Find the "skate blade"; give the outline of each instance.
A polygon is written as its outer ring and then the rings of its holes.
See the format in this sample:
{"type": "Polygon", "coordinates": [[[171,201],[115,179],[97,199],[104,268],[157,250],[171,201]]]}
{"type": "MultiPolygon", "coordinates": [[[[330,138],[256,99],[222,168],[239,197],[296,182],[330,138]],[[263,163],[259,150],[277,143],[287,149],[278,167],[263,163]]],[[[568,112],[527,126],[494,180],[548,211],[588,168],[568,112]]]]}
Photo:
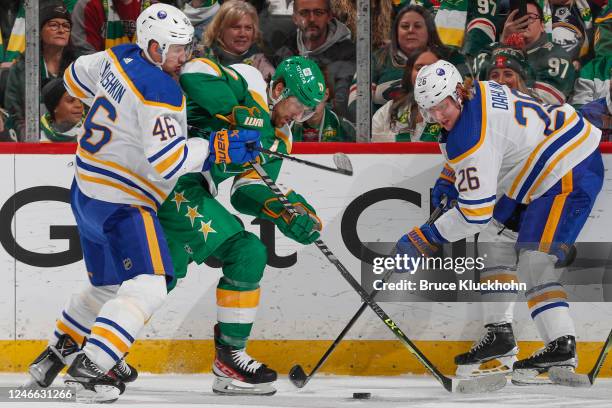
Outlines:
{"type": "Polygon", "coordinates": [[[549,377],[552,382],[556,384],[565,386],[574,387],[589,387],[593,386],[587,374],[578,374],[574,372],[574,371],[567,367],[552,367],[549,371],[549,377]]]}
{"type": "Polygon", "coordinates": [[[30,376],[23,384],[19,386],[19,389],[27,389],[38,390],[46,388],[42,386],[38,383],[38,382],[36,378],[30,376]]]}
{"type": "Polygon", "coordinates": [[[65,385],[73,388],[75,393],[76,402],[89,404],[98,403],[112,403],[116,401],[121,393],[117,387],[110,385],[103,385],[99,384],[93,385],[94,390],[87,388],[82,384],[75,380],[65,379],[65,385]]]}
{"type": "Polygon", "coordinates": [[[215,377],[215,380],[213,384],[213,392],[217,394],[233,396],[246,395],[253,395],[270,396],[275,394],[277,390],[270,385],[274,383],[251,384],[227,377],[215,377]]]}
{"type": "Polygon", "coordinates": [[[493,374],[481,377],[466,379],[452,379],[452,391],[460,393],[470,394],[473,393],[483,393],[496,391],[504,387],[507,382],[506,376],[503,374],[493,374]]]}
{"type": "Polygon", "coordinates": [[[517,359],[516,355],[499,357],[480,364],[462,365],[458,365],[456,371],[456,377],[461,378],[473,378],[503,373],[505,375],[511,373],[513,364],[517,359]]]}
{"type": "Polygon", "coordinates": [[[513,371],[512,376],[511,382],[515,385],[519,386],[536,385],[549,385],[553,382],[548,378],[547,371],[541,371],[537,369],[519,369],[513,371]]]}

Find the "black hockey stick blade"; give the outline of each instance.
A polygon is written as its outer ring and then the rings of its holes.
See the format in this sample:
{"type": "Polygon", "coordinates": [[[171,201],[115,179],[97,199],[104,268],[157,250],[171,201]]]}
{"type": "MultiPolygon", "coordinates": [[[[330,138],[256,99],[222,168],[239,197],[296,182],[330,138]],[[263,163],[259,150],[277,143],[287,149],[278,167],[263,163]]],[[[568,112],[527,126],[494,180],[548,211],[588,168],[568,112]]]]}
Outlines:
{"type": "Polygon", "coordinates": [[[299,364],[292,367],[289,372],[289,378],[293,385],[294,385],[298,388],[303,388],[306,384],[308,382],[309,378],[301,366],[299,364]]]}
{"type": "Polygon", "coordinates": [[[349,158],[346,154],[338,152],[334,154],[333,159],[334,163],[338,169],[344,174],[351,176],[353,175],[353,170],[351,162],[349,158]]]}
{"type": "Polygon", "coordinates": [[[507,380],[504,372],[485,376],[466,379],[452,379],[450,390],[447,388],[448,391],[466,394],[492,392],[501,389],[506,385],[507,380]]]}

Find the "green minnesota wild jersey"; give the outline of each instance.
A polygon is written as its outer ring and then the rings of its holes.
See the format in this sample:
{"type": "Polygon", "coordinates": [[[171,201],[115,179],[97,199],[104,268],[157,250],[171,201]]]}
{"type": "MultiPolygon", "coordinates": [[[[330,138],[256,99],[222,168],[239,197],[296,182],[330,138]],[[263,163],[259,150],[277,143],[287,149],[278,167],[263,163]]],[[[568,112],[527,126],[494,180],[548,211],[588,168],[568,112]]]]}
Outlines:
{"type": "MultiPolygon", "coordinates": [[[[271,123],[270,114],[266,99],[266,85],[260,73],[254,68],[243,64],[227,67],[205,58],[198,58],[187,63],[183,69],[180,79],[180,84],[187,96],[187,116],[190,127],[190,137],[208,137],[212,132],[224,129],[251,129],[260,131],[262,147],[284,153],[290,153],[292,142],[291,131],[286,127],[276,130],[271,123]],[[250,113],[243,117],[235,110],[243,106],[250,113]]],[[[246,171],[245,166],[230,164],[218,164],[211,167],[210,174],[205,174],[210,187],[216,190],[218,184],[230,177],[237,177],[236,183],[240,184],[242,178],[258,178],[253,171],[246,171]]],[[[276,178],[282,161],[266,155],[259,156],[271,177],[276,178]]],[[[197,174],[183,177],[201,177],[197,174]]]]}
{"type": "Polygon", "coordinates": [[[293,140],[297,142],[355,142],[356,136],[356,132],[353,124],[345,119],[340,117],[327,106],[326,106],[319,126],[312,126],[306,122],[301,123],[295,122],[292,127],[293,140]]]}

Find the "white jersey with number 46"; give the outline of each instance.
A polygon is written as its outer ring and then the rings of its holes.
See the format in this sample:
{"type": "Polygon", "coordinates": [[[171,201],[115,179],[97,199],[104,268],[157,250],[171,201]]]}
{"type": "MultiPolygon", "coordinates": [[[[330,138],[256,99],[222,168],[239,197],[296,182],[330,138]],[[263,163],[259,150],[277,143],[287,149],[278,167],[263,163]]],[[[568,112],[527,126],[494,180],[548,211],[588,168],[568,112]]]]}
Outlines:
{"type": "Polygon", "coordinates": [[[187,129],[185,99],[177,82],[142,56],[140,48],[132,43],[114,47],[102,52],[80,57],[65,70],[64,81],[68,92],[91,107],[84,124],[84,132],[79,138],[76,159],[76,180],[81,191],[89,197],[108,202],[141,205],[157,210],[174,186],[178,177],[186,173],[201,171],[208,152],[208,142],[200,138],[187,139],[187,129]]]}

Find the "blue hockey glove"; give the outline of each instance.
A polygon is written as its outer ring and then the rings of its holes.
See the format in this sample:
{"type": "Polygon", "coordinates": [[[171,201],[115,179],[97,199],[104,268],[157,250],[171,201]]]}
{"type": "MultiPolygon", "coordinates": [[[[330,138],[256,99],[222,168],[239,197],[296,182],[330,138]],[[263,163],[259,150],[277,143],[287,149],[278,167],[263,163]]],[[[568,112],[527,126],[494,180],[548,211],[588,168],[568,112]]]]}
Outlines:
{"type": "Polygon", "coordinates": [[[452,206],[452,202],[458,199],[459,194],[454,185],[455,177],[454,171],[446,164],[434,186],[432,192],[432,203],[434,207],[438,207],[440,204],[443,196],[447,196],[447,203],[444,210],[448,210],[452,206]]]}
{"type": "MultiPolygon", "coordinates": [[[[446,242],[433,225],[424,224],[423,226],[414,228],[414,229],[400,238],[396,245],[396,254],[401,256],[405,255],[409,258],[418,258],[422,256],[427,257],[433,256],[438,250],[442,244],[446,242]]],[[[397,272],[400,273],[411,272],[411,269],[398,269],[397,272]]],[[[407,265],[416,265],[415,261],[407,265]]]]}
{"type": "Polygon", "coordinates": [[[204,165],[203,171],[209,170],[212,165],[223,163],[228,164],[232,163],[237,164],[243,164],[256,159],[259,152],[253,148],[261,146],[260,141],[260,135],[259,131],[251,130],[220,130],[211,134],[210,137],[209,149],[210,153],[204,165]]]}

